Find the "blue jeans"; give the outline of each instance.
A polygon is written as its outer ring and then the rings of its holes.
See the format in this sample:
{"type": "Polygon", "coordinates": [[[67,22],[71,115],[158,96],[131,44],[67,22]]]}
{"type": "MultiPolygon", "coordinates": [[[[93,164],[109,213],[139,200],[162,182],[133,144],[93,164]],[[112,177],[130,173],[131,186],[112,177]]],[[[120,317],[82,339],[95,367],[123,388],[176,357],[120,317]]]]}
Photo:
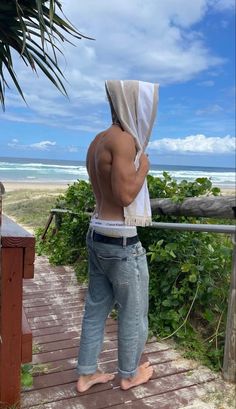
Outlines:
{"type": "Polygon", "coordinates": [[[140,359],[142,353],[148,336],[148,289],[149,275],[146,257],[146,253],[140,242],[125,247],[114,244],[106,244],[93,241],[90,229],[87,235],[87,245],[89,256],[89,283],[86,300],[82,328],[77,370],[80,375],[93,374],[97,369],[97,360],[102,348],[104,335],[105,321],[115,304],[118,310],[118,372],[122,378],[127,378],[135,376],[140,359]]]}

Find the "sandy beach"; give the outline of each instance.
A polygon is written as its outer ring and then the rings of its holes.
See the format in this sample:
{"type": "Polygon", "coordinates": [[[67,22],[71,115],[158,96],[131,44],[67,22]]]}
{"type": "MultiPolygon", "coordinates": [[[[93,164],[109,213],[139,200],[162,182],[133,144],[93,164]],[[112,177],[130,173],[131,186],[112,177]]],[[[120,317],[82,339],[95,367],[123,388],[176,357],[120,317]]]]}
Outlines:
{"type": "Polygon", "coordinates": [[[31,183],[25,182],[3,182],[4,187],[6,192],[14,191],[19,190],[38,190],[42,191],[53,190],[62,190],[66,189],[69,185],[68,183],[47,183],[43,182],[41,183],[39,182],[35,183],[29,182],[31,183]]]}
{"type": "MultiPolygon", "coordinates": [[[[70,184],[68,183],[59,183],[47,182],[49,183],[41,182],[34,183],[32,182],[3,182],[3,184],[5,188],[6,193],[11,191],[22,190],[36,190],[45,191],[45,192],[49,190],[59,190],[61,191],[67,189],[70,184]]],[[[236,193],[236,189],[234,188],[224,187],[220,187],[222,195],[235,195],[236,193]]]]}

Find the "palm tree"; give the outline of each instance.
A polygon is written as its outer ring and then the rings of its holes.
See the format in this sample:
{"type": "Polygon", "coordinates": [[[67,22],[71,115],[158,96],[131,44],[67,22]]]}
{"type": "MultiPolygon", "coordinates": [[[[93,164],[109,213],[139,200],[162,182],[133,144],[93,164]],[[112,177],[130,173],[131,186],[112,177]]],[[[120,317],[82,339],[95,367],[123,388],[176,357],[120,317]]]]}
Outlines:
{"type": "Polygon", "coordinates": [[[62,6],[59,0],[0,0],[0,99],[3,110],[5,107],[5,88],[9,87],[6,80],[4,70],[7,70],[17,89],[24,100],[24,95],[14,70],[12,55],[13,48],[18,53],[23,60],[27,67],[31,67],[34,72],[39,67],[49,80],[65,95],[67,95],[63,82],[64,76],[58,65],[57,52],[62,53],[59,48],[60,42],[69,41],[65,35],[69,35],[77,39],[85,38],[92,39],[82,34],[75,28],[71,24],[63,15],[62,6]],[[58,15],[56,11],[57,7],[63,16],[63,18],[58,15]]]}

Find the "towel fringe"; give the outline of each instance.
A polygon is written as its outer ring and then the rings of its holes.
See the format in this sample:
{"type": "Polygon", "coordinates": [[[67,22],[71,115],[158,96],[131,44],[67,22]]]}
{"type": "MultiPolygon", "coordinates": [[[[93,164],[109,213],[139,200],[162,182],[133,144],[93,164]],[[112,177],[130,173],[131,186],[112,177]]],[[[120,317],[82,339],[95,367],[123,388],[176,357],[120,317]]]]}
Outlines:
{"type": "Polygon", "coordinates": [[[152,224],[152,219],[151,217],[135,216],[126,216],[125,219],[125,225],[134,226],[138,226],[142,227],[149,226],[152,224]]]}

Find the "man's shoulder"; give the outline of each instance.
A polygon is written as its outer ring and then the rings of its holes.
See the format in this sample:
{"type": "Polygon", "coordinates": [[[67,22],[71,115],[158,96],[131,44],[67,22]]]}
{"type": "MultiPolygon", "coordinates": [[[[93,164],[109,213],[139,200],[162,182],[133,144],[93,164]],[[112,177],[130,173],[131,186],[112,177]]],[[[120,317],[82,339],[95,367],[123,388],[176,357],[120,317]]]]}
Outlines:
{"type": "Polygon", "coordinates": [[[133,136],[129,133],[118,128],[112,129],[110,128],[104,131],[103,131],[96,135],[90,146],[89,150],[97,149],[97,148],[108,151],[112,154],[117,154],[121,153],[123,156],[124,152],[131,154],[135,153],[135,141],[133,136]]]}
{"type": "Polygon", "coordinates": [[[129,133],[125,131],[120,131],[122,130],[114,132],[110,135],[109,142],[111,148],[120,150],[121,149],[131,149],[135,148],[135,142],[133,136],[129,133]]]}

